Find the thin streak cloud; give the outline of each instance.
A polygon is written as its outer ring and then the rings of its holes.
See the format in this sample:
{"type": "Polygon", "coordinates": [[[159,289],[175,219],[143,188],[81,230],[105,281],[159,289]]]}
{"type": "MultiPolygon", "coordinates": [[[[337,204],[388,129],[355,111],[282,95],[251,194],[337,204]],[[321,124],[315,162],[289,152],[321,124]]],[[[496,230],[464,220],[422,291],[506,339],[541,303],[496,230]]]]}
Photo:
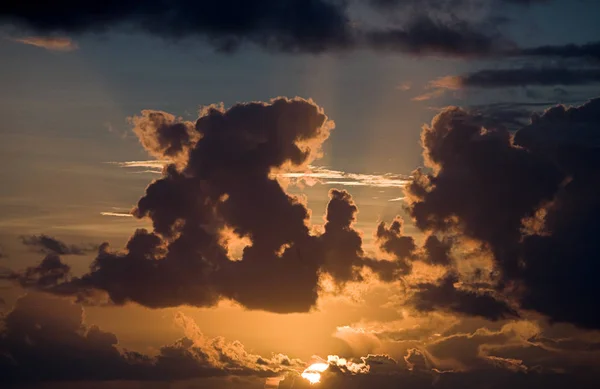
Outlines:
{"type": "Polygon", "coordinates": [[[128,213],[109,212],[101,212],[100,214],[103,216],[122,217],[132,217],[134,216],[128,213]]]}
{"type": "Polygon", "coordinates": [[[30,45],[42,48],[53,51],[60,51],[67,52],[76,50],[79,48],[77,44],[69,38],[65,37],[55,37],[33,36],[28,37],[14,38],[10,39],[14,42],[30,45]]]}
{"type": "MultiPolygon", "coordinates": [[[[359,186],[364,186],[386,188],[403,187],[410,182],[411,177],[407,175],[393,173],[375,174],[371,174],[351,173],[319,166],[309,165],[306,171],[302,172],[292,172],[278,173],[276,177],[291,179],[293,183],[303,183],[310,186],[317,184],[326,185],[359,186]]],[[[108,162],[126,168],[148,168],[135,173],[153,173],[160,174],[167,161],[154,160],[144,161],[108,162]]]]}

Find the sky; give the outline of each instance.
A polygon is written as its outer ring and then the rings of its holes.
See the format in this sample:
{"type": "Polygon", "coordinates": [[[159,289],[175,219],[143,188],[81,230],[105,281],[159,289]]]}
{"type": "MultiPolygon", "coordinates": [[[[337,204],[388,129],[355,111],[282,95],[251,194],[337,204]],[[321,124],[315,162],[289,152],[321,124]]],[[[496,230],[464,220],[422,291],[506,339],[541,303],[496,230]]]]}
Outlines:
{"type": "Polygon", "coordinates": [[[45,2],[11,0],[0,8],[0,318],[0,386],[31,388],[398,388],[525,388],[594,387],[600,378],[600,320],[595,301],[599,295],[600,145],[600,2],[587,0],[286,0],[45,2]]]}

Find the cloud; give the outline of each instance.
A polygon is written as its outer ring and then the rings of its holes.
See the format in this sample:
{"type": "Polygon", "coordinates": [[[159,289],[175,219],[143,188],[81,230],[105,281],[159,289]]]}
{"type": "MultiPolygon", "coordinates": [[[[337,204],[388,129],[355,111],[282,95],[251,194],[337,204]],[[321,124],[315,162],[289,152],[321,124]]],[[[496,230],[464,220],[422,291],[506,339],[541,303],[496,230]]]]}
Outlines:
{"type": "Polygon", "coordinates": [[[291,369],[297,369],[304,365],[300,360],[291,360],[286,356],[278,354],[269,359],[248,353],[240,342],[227,342],[221,338],[207,339],[192,320],[179,313],[175,322],[183,329],[185,336],[172,344],[161,347],[156,357],[121,349],[116,336],[97,327],[88,325],[83,322],[84,315],[81,306],[49,295],[28,294],[19,299],[13,309],[3,319],[0,341],[0,368],[4,373],[0,378],[0,382],[7,385],[59,381],[111,381],[115,380],[168,381],[205,377],[246,376],[268,377],[280,375],[291,369]]]}
{"type": "Polygon", "coordinates": [[[107,212],[101,212],[100,214],[103,216],[123,217],[133,217],[133,215],[128,213],[107,212]]]}
{"type": "MultiPolygon", "coordinates": [[[[301,199],[286,192],[278,179],[278,174],[304,173],[321,153],[321,146],[335,125],[312,100],[277,98],[267,103],[257,102],[234,105],[228,109],[215,104],[204,109],[195,123],[184,122],[163,112],[144,111],[141,116],[132,119],[134,130],[149,153],[162,161],[172,158],[173,163],[165,166],[161,177],[151,183],[131,214],[137,218],[150,218],[154,230],[139,229],[131,236],[123,251],[112,251],[107,243],[102,245],[89,273],[76,277],[64,273],[60,259],[12,274],[10,278],[24,285],[60,294],[77,295],[83,302],[95,299],[98,291],[105,292],[112,303],[121,304],[131,301],[153,308],[183,305],[212,306],[223,298],[234,300],[247,308],[279,312],[307,312],[317,303],[319,277],[327,273],[339,287],[362,279],[361,270],[367,266],[386,281],[396,281],[396,275],[406,274],[402,256],[392,261],[380,261],[365,257],[361,234],[353,227],[358,209],[349,193],[343,190],[331,189],[322,232],[314,231],[309,224],[309,211],[301,199]],[[239,258],[230,258],[230,239],[247,242],[239,258]],[[61,275],[41,284],[36,281],[47,273],[49,265],[61,275]]],[[[408,180],[393,175],[375,176],[336,173],[343,180],[381,186],[401,186],[408,180]]],[[[412,242],[411,238],[396,236],[399,232],[391,230],[386,242],[396,251],[394,240],[412,242]]],[[[132,161],[123,166],[146,166],[146,162],[132,161]]],[[[334,171],[322,170],[318,173],[330,178],[334,171]]],[[[55,253],[69,253],[64,248],[55,253]]]]}
{"type": "Polygon", "coordinates": [[[38,235],[22,236],[20,238],[23,244],[33,250],[44,254],[67,255],[84,255],[87,253],[97,250],[97,246],[89,244],[87,245],[77,245],[73,244],[69,245],[53,237],[43,234],[38,235]]]}
{"type": "Polygon", "coordinates": [[[168,38],[200,37],[221,50],[230,50],[238,46],[241,42],[248,41],[273,50],[318,52],[328,48],[343,47],[347,45],[350,34],[349,25],[344,6],[323,0],[312,1],[308,4],[301,0],[295,0],[282,3],[275,0],[255,0],[242,3],[228,1],[221,4],[209,1],[193,2],[179,0],[166,3],[151,1],[140,4],[129,0],[122,3],[107,5],[99,14],[94,4],[80,2],[61,7],[14,1],[0,12],[0,20],[45,33],[60,31],[69,33],[98,32],[114,29],[134,28],[153,35],[168,38]]]}
{"type": "MultiPolygon", "coordinates": [[[[532,118],[531,124],[521,129],[512,137],[505,129],[483,129],[477,119],[459,108],[449,108],[440,113],[422,132],[425,162],[432,172],[416,172],[414,182],[407,187],[411,214],[420,229],[452,237],[466,237],[479,243],[490,255],[494,263],[492,281],[497,292],[507,295],[523,308],[543,313],[552,320],[572,323],[586,328],[600,328],[600,319],[588,297],[598,292],[594,275],[598,269],[593,259],[600,249],[594,237],[598,231],[594,223],[599,217],[598,190],[596,183],[600,173],[600,162],[597,156],[599,111],[597,99],[577,107],[554,107],[532,118]]],[[[482,314],[495,303],[482,305],[470,304],[474,314],[482,314]]],[[[428,300],[440,305],[449,294],[432,295],[428,300]]]]}
{"type": "MultiPolygon", "coordinates": [[[[140,116],[133,117],[130,120],[134,127],[133,131],[144,148],[151,155],[160,158],[165,158],[171,162],[177,163],[178,160],[187,158],[186,152],[190,150],[198,140],[199,134],[194,129],[194,123],[177,118],[166,112],[159,111],[143,110],[140,116]]],[[[123,166],[139,166],[139,164],[129,163],[123,166]]]]}
{"type": "Polygon", "coordinates": [[[28,36],[30,37],[11,38],[12,41],[20,43],[34,46],[43,48],[48,50],[55,51],[65,51],[63,52],[73,51],[78,49],[78,45],[73,41],[69,38],[65,37],[37,36],[28,36]]]}
{"type": "Polygon", "coordinates": [[[437,89],[430,92],[425,93],[412,98],[411,100],[414,101],[427,101],[441,96],[445,93],[445,89],[437,89]]]}
{"type": "Polygon", "coordinates": [[[583,68],[573,69],[561,67],[524,67],[513,69],[486,69],[477,71],[461,76],[449,76],[440,78],[432,81],[429,86],[444,89],[459,89],[468,87],[489,88],[500,88],[531,85],[542,86],[551,86],[560,85],[567,86],[596,84],[600,82],[600,69],[592,68],[583,68]]]}
{"type": "Polygon", "coordinates": [[[509,47],[513,44],[496,34],[492,34],[466,21],[455,21],[449,22],[434,19],[430,17],[420,16],[410,20],[404,28],[393,27],[386,29],[369,31],[365,36],[369,46],[379,50],[408,53],[416,55],[427,55],[458,56],[462,57],[491,55],[499,51],[504,47],[509,47]]]}
{"type": "Polygon", "coordinates": [[[83,2],[63,7],[53,7],[14,1],[0,12],[0,21],[32,30],[40,34],[62,33],[77,34],[135,30],[171,40],[200,39],[220,51],[229,52],[244,44],[250,43],[269,51],[314,53],[347,51],[365,48],[421,55],[470,56],[489,55],[498,48],[503,47],[506,39],[496,34],[489,34],[490,26],[471,26],[468,21],[443,20],[422,14],[402,26],[371,27],[368,20],[355,19],[352,8],[357,3],[342,1],[316,0],[307,2],[303,0],[292,0],[281,2],[276,0],[228,1],[217,3],[210,1],[190,2],[186,0],[178,0],[169,2],[147,1],[142,5],[130,0],[106,6],[100,14],[93,5],[83,2]]]}
{"type": "Polygon", "coordinates": [[[409,301],[417,310],[425,312],[440,311],[448,311],[475,316],[480,316],[492,321],[496,321],[501,319],[518,317],[518,313],[506,303],[488,291],[470,290],[454,286],[459,281],[455,274],[449,274],[436,283],[424,283],[415,285],[416,291],[409,301]]]}
{"type": "MultiPolygon", "coordinates": [[[[331,169],[323,166],[308,165],[303,171],[285,172],[279,172],[275,174],[278,177],[289,179],[292,184],[305,184],[311,186],[318,184],[323,185],[350,186],[365,186],[385,188],[401,188],[410,182],[410,176],[395,173],[371,174],[354,173],[331,169]]],[[[153,170],[141,170],[144,172],[151,172],[160,174],[169,161],[157,161],[151,160],[147,161],[109,162],[127,168],[149,168],[153,170]]]]}
{"type": "Polygon", "coordinates": [[[595,41],[584,44],[551,45],[547,45],[530,48],[525,48],[518,51],[518,55],[524,56],[541,57],[552,57],[563,58],[586,59],[596,61],[600,59],[600,42],[595,41]]]}

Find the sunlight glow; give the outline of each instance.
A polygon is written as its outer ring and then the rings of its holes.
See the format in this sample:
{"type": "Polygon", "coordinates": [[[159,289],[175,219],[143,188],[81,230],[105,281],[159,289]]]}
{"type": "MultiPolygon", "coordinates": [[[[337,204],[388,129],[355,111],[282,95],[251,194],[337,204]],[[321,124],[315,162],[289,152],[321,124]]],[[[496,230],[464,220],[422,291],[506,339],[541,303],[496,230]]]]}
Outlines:
{"type": "Polygon", "coordinates": [[[304,379],[308,380],[311,384],[315,384],[320,382],[321,374],[324,371],[329,367],[329,363],[314,363],[304,370],[304,371],[301,375],[304,379]]]}

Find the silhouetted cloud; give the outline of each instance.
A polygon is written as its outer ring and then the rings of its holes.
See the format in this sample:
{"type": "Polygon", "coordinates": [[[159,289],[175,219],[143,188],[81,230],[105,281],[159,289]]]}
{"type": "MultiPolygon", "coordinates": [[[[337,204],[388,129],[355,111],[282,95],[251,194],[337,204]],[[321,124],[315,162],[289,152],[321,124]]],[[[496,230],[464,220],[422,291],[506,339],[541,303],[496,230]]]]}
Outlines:
{"type": "Polygon", "coordinates": [[[67,255],[82,255],[97,250],[97,246],[88,244],[84,245],[67,244],[53,237],[43,234],[38,235],[22,236],[20,238],[23,244],[38,252],[46,254],[67,255]]]}
{"type": "Polygon", "coordinates": [[[504,46],[504,38],[487,32],[491,28],[476,27],[465,21],[444,21],[421,15],[404,25],[387,28],[374,28],[364,21],[351,19],[349,9],[353,2],[329,0],[255,0],[242,2],[229,0],[224,2],[178,0],[169,2],[147,1],[140,4],[135,1],[127,0],[116,4],[103,4],[102,12],[98,12],[98,4],[85,2],[58,4],[51,6],[35,3],[12,1],[0,11],[0,21],[29,29],[41,34],[63,33],[69,34],[94,33],[116,30],[136,30],[169,39],[199,38],[221,51],[230,51],[245,43],[251,43],[271,51],[318,53],[328,51],[354,50],[360,48],[382,49],[420,55],[478,56],[487,55],[504,46]]]}
{"type": "MultiPolygon", "coordinates": [[[[414,182],[406,188],[410,199],[410,212],[419,228],[448,236],[465,236],[481,243],[489,252],[499,273],[496,278],[498,291],[516,300],[521,307],[535,310],[549,316],[551,320],[569,322],[583,327],[600,328],[600,316],[592,308],[593,300],[588,297],[598,293],[594,275],[599,270],[594,258],[600,250],[596,237],[600,206],[597,181],[600,176],[600,160],[596,153],[600,142],[597,129],[600,118],[599,100],[595,99],[579,107],[569,108],[558,106],[532,118],[531,124],[518,131],[513,140],[508,132],[502,129],[483,129],[478,119],[457,108],[448,108],[434,118],[431,125],[424,128],[422,136],[426,165],[432,169],[432,173],[416,172],[414,182]]],[[[471,312],[463,312],[487,316],[484,312],[494,305],[490,303],[484,305],[470,304],[471,312]]],[[[430,294],[428,301],[441,306],[448,294],[430,294]]],[[[428,286],[425,291],[436,290],[428,286]]]]}
{"type": "Polygon", "coordinates": [[[473,290],[458,288],[455,285],[459,280],[457,276],[450,273],[436,283],[426,283],[415,285],[416,293],[411,297],[410,302],[417,310],[426,312],[439,311],[448,311],[475,316],[479,316],[494,321],[507,318],[513,318],[518,317],[518,313],[505,302],[501,300],[488,291],[473,290]]]}
{"type": "Polygon", "coordinates": [[[524,56],[545,57],[570,58],[579,59],[600,60],[600,42],[591,42],[584,44],[550,45],[547,45],[530,48],[525,48],[518,51],[518,55],[524,56]]]}
{"type": "Polygon", "coordinates": [[[410,20],[404,28],[393,28],[370,31],[365,35],[368,45],[380,50],[403,52],[418,55],[428,55],[432,54],[454,56],[486,56],[500,51],[505,47],[509,47],[513,44],[498,35],[492,34],[465,21],[454,21],[450,22],[436,20],[429,17],[418,17],[410,20]]]}
{"type": "Polygon", "coordinates": [[[221,338],[209,339],[202,334],[192,320],[179,313],[174,320],[186,335],[172,344],[161,347],[157,356],[151,356],[120,349],[116,335],[83,323],[83,309],[78,305],[59,298],[36,294],[28,294],[17,301],[15,307],[2,319],[3,325],[0,334],[0,368],[3,372],[0,381],[4,385],[60,381],[86,381],[130,380],[149,381],[182,380],[191,378],[236,375],[273,376],[290,369],[304,366],[302,362],[280,354],[265,358],[248,353],[240,342],[227,343],[221,338]],[[255,362],[260,358],[264,363],[255,362]]]}
{"type": "Polygon", "coordinates": [[[222,2],[177,0],[166,3],[155,1],[141,2],[126,0],[118,3],[101,4],[96,2],[67,2],[50,5],[34,2],[11,1],[1,9],[0,20],[29,28],[42,33],[61,32],[68,33],[101,32],[116,28],[126,30],[132,28],[165,38],[201,37],[222,50],[230,50],[246,40],[271,49],[290,51],[304,51],[315,52],[333,48],[341,48],[349,44],[349,22],[343,5],[323,0],[308,1],[296,0],[282,2],[275,0],[229,1],[222,2]]]}
{"type": "MultiPolygon", "coordinates": [[[[222,298],[233,299],[248,308],[282,312],[306,312],[317,302],[319,275],[328,273],[338,285],[361,280],[360,270],[369,267],[384,280],[392,282],[410,271],[404,261],[416,247],[411,237],[400,237],[397,223],[379,237],[385,250],[396,256],[394,261],[377,261],[366,257],[363,251],[361,234],[353,227],[358,209],[349,193],[343,190],[331,189],[322,232],[312,231],[309,224],[309,211],[301,199],[286,192],[279,181],[280,173],[305,171],[320,154],[321,146],[334,126],[321,109],[310,100],[278,98],[266,103],[258,102],[235,105],[228,109],[216,105],[205,108],[196,123],[184,122],[166,113],[146,111],[132,120],[135,132],[148,152],[161,160],[171,159],[173,163],[164,168],[162,177],[152,182],[131,214],[138,218],[148,217],[152,222],[153,231],[138,229],[129,240],[123,252],[112,252],[107,243],[102,245],[89,273],[75,278],[57,256],[44,260],[40,265],[11,274],[9,278],[28,286],[63,294],[74,294],[84,301],[95,296],[97,290],[106,292],[113,303],[120,304],[133,301],[152,308],[183,305],[212,306],[222,298]],[[229,246],[234,240],[247,241],[240,258],[229,258],[229,246]]],[[[71,254],[79,251],[46,236],[23,239],[28,244],[58,254],[71,254]]]]}

